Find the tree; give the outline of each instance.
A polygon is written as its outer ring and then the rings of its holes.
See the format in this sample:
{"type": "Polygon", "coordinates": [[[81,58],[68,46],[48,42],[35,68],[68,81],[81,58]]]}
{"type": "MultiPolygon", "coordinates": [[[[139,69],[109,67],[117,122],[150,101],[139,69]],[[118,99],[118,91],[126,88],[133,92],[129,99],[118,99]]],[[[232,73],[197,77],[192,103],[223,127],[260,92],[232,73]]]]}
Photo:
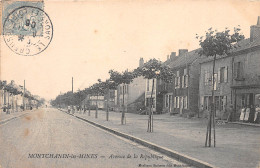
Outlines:
{"type": "Polygon", "coordinates": [[[126,124],[125,111],[125,91],[126,85],[131,83],[136,76],[134,73],[135,72],[130,72],[127,70],[122,73],[116,72],[118,71],[111,70],[109,71],[110,77],[110,81],[112,81],[114,86],[115,87],[120,85],[120,84],[124,85],[122,87],[122,92],[123,98],[122,98],[123,100],[122,105],[123,111],[122,109],[121,125],[126,124]]]}
{"type": "Polygon", "coordinates": [[[141,67],[139,67],[134,71],[136,76],[142,76],[146,79],[148,80],[152,80],[152,87],[150,99],[150,107],[148,121],[148,125],[147,132],[153,132],[153,105],[154,101],[153,99],[154,85],[155,79],[160,79],[167,83],[172,83],[173,80],[175,76],[171,68],[165,65],[164,65],[159,61],[155,59],[151,59],[141,67]]]}
{"type": "Polygon", "coordinates": [[[90,88],[93,95],[97,96],[96,103],[96,109],[95,118],[98,118],[98,96],[100,95],[104,95],[105,90],[105,86],[104,82],[101,81],[101,79],[98,79],[98,83],[93,84],[90,88]]]}
{"type": "Polygon", "coordinates": [[[110,90],[116,90],[117,86],[117,84],[113,81],[111,79],[107,79],[104,83],[104,86],[105,92],[107,96],[106,111],[106,121],[110,120],[109,119],[109,108],[110,94],[110,90]]]}
{"type": "Polygon", "coordinates": [[[200,40],[199,41],[201,48],[199,52],[200,55],[203,55],[207,57],[213,57],[212,79],[212,92],[211,107],[209,119],[207,127],[205,146],[211,146],[211,131],[213,126],[214,136],[214,148],[216,145],[215,120],[216,110],[214,104],[215,100],[214,96],[215,80],[215,62],[217,55],[221,56],[222,55],[224,56],[229,54],[232,49],[239,47],[236,42],[242,41],[240,40],[244,39],[244,35],[240,33],[240,28],[235,27],[234,30],[233,34],[230,34],[230,30],[226,27],[224,31],[218,31],[211,28],[209,28],[206,32],[205,36],[200,36],[196,35],[196,38],[200,40]]]}

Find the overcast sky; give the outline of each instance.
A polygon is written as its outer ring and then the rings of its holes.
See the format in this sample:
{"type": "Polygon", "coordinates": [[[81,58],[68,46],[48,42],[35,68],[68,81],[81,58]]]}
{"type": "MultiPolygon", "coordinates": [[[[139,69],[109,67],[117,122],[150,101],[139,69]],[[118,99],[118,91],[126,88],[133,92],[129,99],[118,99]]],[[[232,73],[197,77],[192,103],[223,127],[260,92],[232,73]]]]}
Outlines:
{"type": "Polygon", "coordinates": [[[200,47],[196,38],[195,40],[196,33],[203,35],[206,30],[211,27],[222,30],[226,27],[232,28],[237,25],[241,26],[243,34],[248,38],[251,25],[255,25],[257,20],[257,16],[260,16],[260,1],[201,1],[203,0],[191,1],[186,0],[178,1],[165,0],[157,1],[145,0],[137,1],[133,0],[129,1],[79,1],[75,2],[49,1],[45,1],[45,11],[51,19],[54,27],[54,35],[52,41],[47,49],[43,52],[34,56],[25,56],[17,55],[8,48],[1,37],[1,80],[15,80],[16,83],[22,85],[25,78],[26,86],[31,93],[39,95],[47,99],[55,98],[61,92],[63,93],[71,90],[71,78],[74,77],[74,90],[83,89],[96,82],[98,78],[105,79],[109,77],[108,70],[113,69],[120,71],[137,68],[140,56],[147,60],[151,58],[157,58],[164,62],[170,53],[179,49],[188,49],[189,51],[200,47]]]}

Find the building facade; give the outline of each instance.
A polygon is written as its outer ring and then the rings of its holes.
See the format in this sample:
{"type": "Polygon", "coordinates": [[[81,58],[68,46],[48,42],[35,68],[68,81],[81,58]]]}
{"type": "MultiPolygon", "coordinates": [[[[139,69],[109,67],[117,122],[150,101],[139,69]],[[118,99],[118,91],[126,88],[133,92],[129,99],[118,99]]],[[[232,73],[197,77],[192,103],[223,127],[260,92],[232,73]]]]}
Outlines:
{"type": "Polygon", "coordinates": [[[165,101],[164,105],[167,107],[167,105],[172,107],[171,108],[170,113],[175,114],[179,114],[186,117],[194,116],[198,114],[198,105],[199,83],[199,56],[196,49],[190,52],[189,53],[187,49],[180,49],[179,54],[175,60],[168,65],[172,68],[173,68],[175,76],[173,84],[173,88],[172,92],[169,92],[166,94],[164,99],[165,101]],[[168,102],[173,101],[172,105],[168,102]]]}
{"type": "Polygon", "coordinates": [[[214,93],[216,113],[216,117],[220,119],[226,119],[234,121],[239,121],[239,117],[241,112],[241,109],[247,107],[254,111],[256,106],[260,106],[260,63],[260,17],[258,17],[257,25],[251,26],[250,33],[250,38],[242,40],[238,43],[238,47],[232,50],[229,55],[223,56],[217,56],[215,64],[215,72],[214,77],[215,81],[215,85],[214,90],[212,87],[213,76],[212,71],[213,63],[212,58],[203,58],[203,61],[201,61],[200,74],[200,78],[199,93],[200,97],[199,102],[199,107],[201,115],[208,115],[210,110],[210,103],[212,100],[211,94],[213,89],[214,93]]]}
{"type": "MultiPolygon", "coordinates": [[[[232,62],[233,70],[231,87],[233,100],[232,104],[234,109],[232,117],[233,121],[238,121],[241,111],[241,109],[247,107],[254,112],[256,107],[260,107],[260,49],[260,17],[258,17],[257,25],[250,26],[250,38],[245,40],[245,44],[239,48],[233,53],[232,58],[232,62]]],[[[255,122],[254,117],[249,116],[249,122],[255,122]]]]}
{"type": "MultiPolygon", "coordinates": [[[[214,87],[214,95],[216,112],[216,116],[217,118],[221,118],[223,119],[227,117],[227,109],[229,105],[230,107],[231,101],[231,92],[232,70],[232,61],[231,57],[218,57],[215,62],[214,87]]],[[[200,73],[199,96],[199,105],[200,115],[205,117],[208,116],[210,109],[210,104],[212,100],[213,70],[213,63],[212,59],[208,58],[201,58],[207,61],[201,61],[200,73]]]]}

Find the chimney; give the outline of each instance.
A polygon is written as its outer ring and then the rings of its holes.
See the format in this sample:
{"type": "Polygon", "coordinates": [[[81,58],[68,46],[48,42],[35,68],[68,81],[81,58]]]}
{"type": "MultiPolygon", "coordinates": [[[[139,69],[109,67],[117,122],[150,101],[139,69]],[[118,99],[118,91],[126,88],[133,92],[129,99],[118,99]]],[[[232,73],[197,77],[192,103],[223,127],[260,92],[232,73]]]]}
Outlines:
{"type": "Polygon", "coordinates": [[[170,59],[170,60],[174,60],[176,57],[176,52],[171,52],[170,59]]]}
{"type": "Polygon", "coordinates": [[[139,67],[142,67],[144,64],[144,59],[142,58],[140,58],[139,63],[139,67]]]}
{"type": "Polygon", "coordinates": [[[250,42],[252,42],[256,40],[256,39],[260,39],[260,16],[258,16],[257,25],[254,25],[250,26],[250,42]]]}
{"type": "Polygon", "coordinates": [[[188,52],[188,49],[179,49],[179,56],[181,56],[188,52]]]}

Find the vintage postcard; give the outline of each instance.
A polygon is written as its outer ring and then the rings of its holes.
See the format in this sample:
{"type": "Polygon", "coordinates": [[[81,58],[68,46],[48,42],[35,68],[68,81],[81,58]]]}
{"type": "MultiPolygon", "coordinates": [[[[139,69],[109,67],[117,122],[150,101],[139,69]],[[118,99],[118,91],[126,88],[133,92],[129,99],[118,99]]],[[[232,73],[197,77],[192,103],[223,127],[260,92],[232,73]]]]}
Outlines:
{"type": "Polygon", "coordinates": [[[260,168],[260,0],[255,0],[0,0],[0,158],[0,168],[141,168],[174,167],[197,168],[260,168]]]}

